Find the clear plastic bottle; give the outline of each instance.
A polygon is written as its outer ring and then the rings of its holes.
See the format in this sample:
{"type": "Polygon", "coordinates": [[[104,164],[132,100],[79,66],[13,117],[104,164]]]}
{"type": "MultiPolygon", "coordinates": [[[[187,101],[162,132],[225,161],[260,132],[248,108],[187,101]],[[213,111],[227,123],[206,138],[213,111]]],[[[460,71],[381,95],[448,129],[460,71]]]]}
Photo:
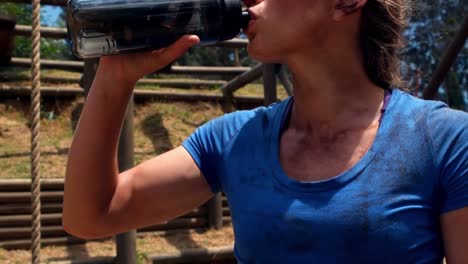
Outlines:
{"type": "Polygon", "coordinates": [[[67,6],[67,23],[68,33],[72,41],[73,51],[76,56],[83,58],[92,58],[105,55],[158,49],[169,45],[185,34],[197,34],[200,38],[200,45],[205,45],[227,40],[233,38],[239,34],[241,29],[246,27],[250,19],[248,12],[243,12],[241,0],[69,0],[67,6]]]}

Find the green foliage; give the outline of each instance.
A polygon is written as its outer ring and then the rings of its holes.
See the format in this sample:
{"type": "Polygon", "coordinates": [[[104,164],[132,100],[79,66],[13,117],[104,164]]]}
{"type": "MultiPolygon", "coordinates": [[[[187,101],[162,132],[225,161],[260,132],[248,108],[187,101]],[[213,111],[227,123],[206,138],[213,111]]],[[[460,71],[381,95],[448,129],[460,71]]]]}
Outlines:
{"type": "Polygon", "coordinates": [[[0,3],[0,14],[6,15],[10,15],[16,17],[16,20],[17,24],[24,24],[28,25],[32,23],[31,14],[31,5],[26,5],[11,3],[0,3]]]}
{"type": "Polygon", "coordinates": [[[137,252],[137,263],[140,264],[146,263],[148,261],[148,257],[146,253],[138,251],[137,252]]]}
{"type": "MultiPolygon", "coordinates": [[[[48,59],[75,59],[69,50],[66,40],[61,40],[42,38],[41,41],[41,58],[48,59]]],[[[4,14],[9,15],[16,17],[17,24],[26,25],[31,25],[31,6],[29,5],[10,3],[0,3],[0,14],[4,14]]],[[[30,57],[32,49],[31,45],[32,41],[30,37],[18,36],[15,39],[15,48],[13,52],[13,57],[30,57]]]]}
{"type": "MultiPolygon", "coordinates": [[[[41,58],[48,59],[55,59],[59,60],[66,59],[74,59],[70,52],[68,48],[67,44],[65,40],[61,40],[49,39],[41,38],[41,58]]],[[[32,50],[32,40],[28,37],[19,36],[15,38],[15,49],[13,53],[13,57],[30,57],[32,50]]]]}

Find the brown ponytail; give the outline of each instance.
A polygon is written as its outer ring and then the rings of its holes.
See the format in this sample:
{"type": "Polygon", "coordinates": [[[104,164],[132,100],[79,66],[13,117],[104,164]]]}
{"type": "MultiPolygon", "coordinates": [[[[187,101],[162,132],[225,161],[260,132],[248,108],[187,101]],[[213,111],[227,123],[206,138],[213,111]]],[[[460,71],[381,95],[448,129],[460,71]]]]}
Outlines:
{"type": "Polygon", "coordinates": [[[368,0],[362,11],[360,41],[363,57],[365,71],[372,82],[381,87],[386,88],[397,88],[406,89],[405,85],[400,74],[400,62],[399,53],[404,44],[402,33],[407,24],[407,16],[410,10],[408,0],[368,0]]]}

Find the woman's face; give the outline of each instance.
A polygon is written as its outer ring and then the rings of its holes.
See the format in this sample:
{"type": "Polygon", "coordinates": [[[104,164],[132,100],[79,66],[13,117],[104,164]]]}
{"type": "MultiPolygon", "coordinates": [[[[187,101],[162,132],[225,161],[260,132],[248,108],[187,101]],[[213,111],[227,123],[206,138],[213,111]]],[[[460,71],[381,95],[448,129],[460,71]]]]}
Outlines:
{"type": "Polygon", "coordinates": [[[248,51],[251,57],[262,62],[273,62],[284,63],[288,57],[294,54],[299,54],[303,51],[320,50],[327,38],[334,20],[336,1],[331,0],[244,0],[250,11],[253,19],[249,27],[245,32],[249,39],[248,51]]]}

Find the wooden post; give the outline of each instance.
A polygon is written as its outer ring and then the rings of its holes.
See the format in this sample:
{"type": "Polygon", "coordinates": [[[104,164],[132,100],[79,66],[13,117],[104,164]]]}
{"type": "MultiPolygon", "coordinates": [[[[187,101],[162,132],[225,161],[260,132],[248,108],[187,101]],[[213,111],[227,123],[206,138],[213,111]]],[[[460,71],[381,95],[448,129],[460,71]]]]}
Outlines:
{"type": "Polygon", "coordinates": [[[96,73],[99,62],[99,59],[89,59],[84,61],[84,67],[81,79],[80,78],[79,84],[85,91],[85,95],[86,97],[90,89],[96,73]]]}
{"type": "Polygon", "coordinates": [[[10,62],[12,54],[14,47],[14,30],[16,22],[15,17],[4,15],[0,15],[0,39],[3,41],[0,41],[0,65],[6,65],[10,62]]]}
{"type": "Polygon", "coordinates": [[[240,60],[239,52],[238,48],[235,48],[234,51],[234,65],[239,67],[240,65],[241,67],[240,60]]]}
{"type": "Polygon", "coordinates": [[[230,245],[226,247],[222,247],[205,249],[206,248],[194,249],[185,249],[175,253],[169,253],[163,254],[151,255],[147,258],[154,263],[167,263],[165,264],[174,263],[226,263],[224,264],[233,263],[237,263],[235,258],[233,249],[230,245]]]}
{"type": "Polygon", "coordinates": [[[288,77],[286,69],[286,67],[287,66],[279,64],[281,65],[278,65],[277,74],[279,80],[284,87],[289,97],[293,95],[293,90],[292,85],[288,77]]]}
{"type": "Polygon", "coordinates": [[[264,92],[264,105],[267,106],[277,101],[277,92],[276,71],[276,67],[278,67],[274,64],[264,64],[263,66],[263,70],[264,92]]]}
{"type": "MultiPolygon", "coordinates": [[[[123,171],[133,167],[133,126],[133,94],[127,108],[127,113],[121,133],[119,141],[118,152],[118,161],[119,171],[123,171]]],[[[117,235],[116,240],[117,255],[116,262],[118,264],[135,264],[137,259],[136,254],[136,231],[132,231],[117,235]]],[[[80,81],[80,86],[85,90],[85,94],[87,95],[94,80],[98,65],[99,59],[84,60],[84,69],[82,77],[80,81]]]]}
{"type": "MultiPolygon", "coordinates": [[[[133,160],[134,153],[133,120],[134,101],[132,95],[127,108],[126,117],[122,129],[119,141],[118,152],[118,163],[119,171],[122,172],[131,168],[134,166],[134,158],[133,160]]],[[[117,253],[116,262],[118,264],[136,264],[137,259],[136,250],[136,230],[117,235],[116,240],[117,253]]]]}
{"type": "Polygon", "coordinates": [[[208,200],[208,222],[209,228],[214,229],[221,229],[222,227],[222,195],[221,193],[217,193],[209,202],[208,200]]]}

